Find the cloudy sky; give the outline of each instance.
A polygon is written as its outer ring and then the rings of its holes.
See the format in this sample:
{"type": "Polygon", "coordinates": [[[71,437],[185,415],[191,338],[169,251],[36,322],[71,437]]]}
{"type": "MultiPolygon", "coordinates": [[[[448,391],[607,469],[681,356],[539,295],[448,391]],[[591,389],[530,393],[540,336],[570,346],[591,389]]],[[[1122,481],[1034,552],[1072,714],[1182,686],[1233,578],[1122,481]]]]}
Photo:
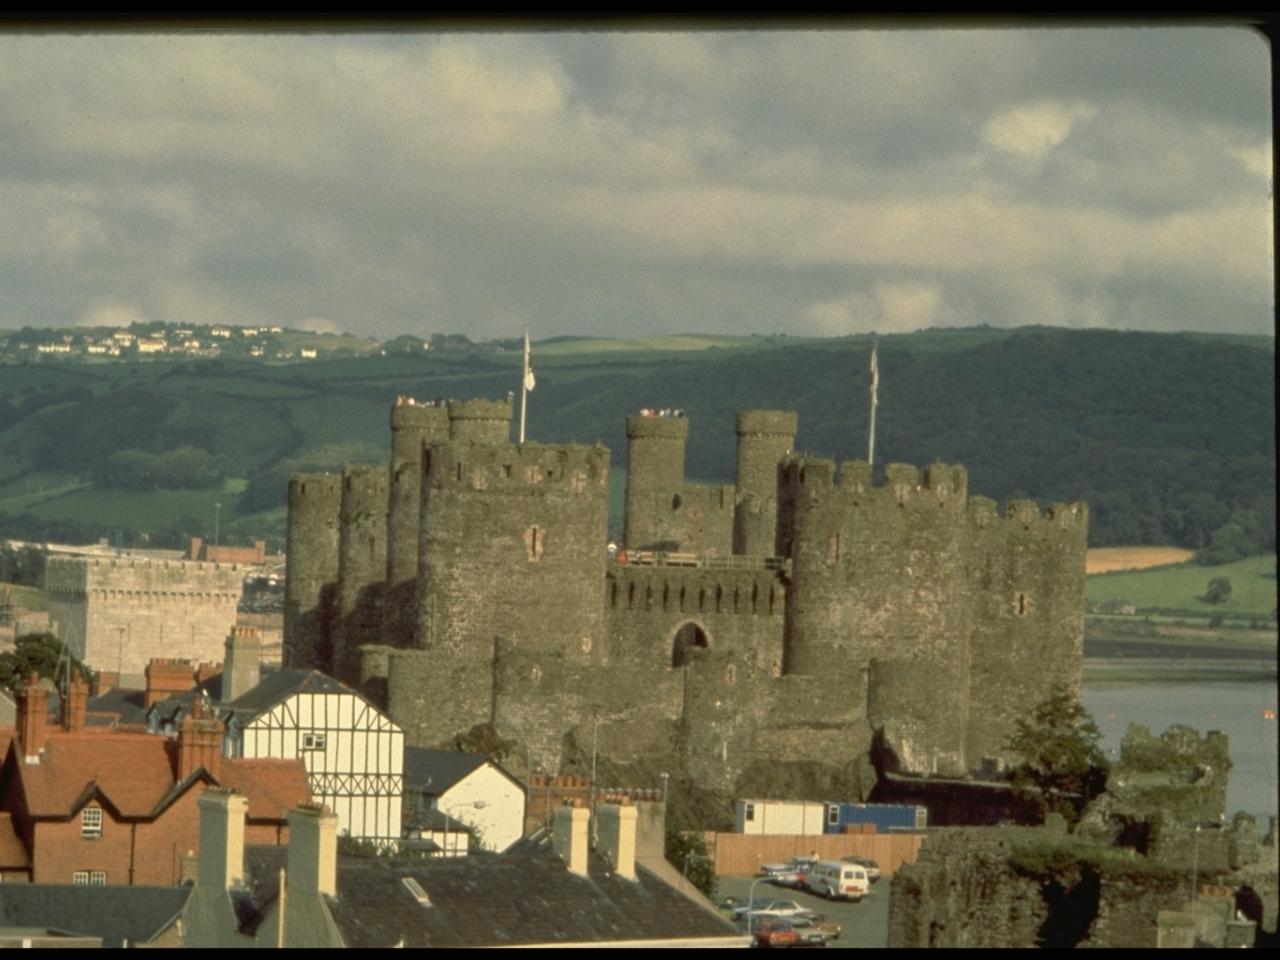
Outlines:
{"type": "Polygon", "coordinates": [[[627,336],[693,331],[829,335],[983,323],[1273,332],[1269,60],[1263,39],[1243,28],[606,31],[602,32],[0,34],[0,328],[155,320],[301,326],[377,336],[444,331],[480,336],[585,334],[627,336]]]}

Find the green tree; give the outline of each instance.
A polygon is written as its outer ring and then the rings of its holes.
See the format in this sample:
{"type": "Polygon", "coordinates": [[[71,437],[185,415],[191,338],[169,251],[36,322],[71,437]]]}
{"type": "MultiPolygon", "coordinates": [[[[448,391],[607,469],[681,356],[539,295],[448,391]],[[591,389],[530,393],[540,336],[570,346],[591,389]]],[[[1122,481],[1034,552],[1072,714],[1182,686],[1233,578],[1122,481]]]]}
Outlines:
{"type": "MultiPolygon", "coordinates": [[[[32,674],[57,682],[61,680],[58,670],[64,654],[64,647],[53,633],[33,633],[20,636],[16,639],[14,650],[0,653],[0,686],[14,692],[19,684],[24,681],[32,674]]],[[[87,682],[91,679],[91,672],[75,657],[66,655],[71,668],[87,682]]]]}
{"type": "Polygon", "coordinates": [[[1015,793],[1038,809],[1041,820],[1051,812],[1061,813],[1070,824],[1074,824],[1089,801],[1104,790],[1109,767],[1100,746],[1102,735],[1094,720],[1072,692],[1060,683],[1053,686],[1050,696],[1035,707],[1030,718],[1017,720],[1015,730],[1006,747],[1021,757],[1022,763],[1011,771],[1011,778],[1015,793]]]}
{"type": "Polygon", "coordinates": [[[1224,604],[1230,602],[1232,595],[1232,585],[1230,579],[1226,577],[1215,577],[1209,581],[1205,595],[1201,598],[1204,602],[1212,604],[1224,604]]]}
{"type": "Polygon", "coordinates": [[[665,837],[664,850],[665,858],[697,889],[709,898],[714,899],[716,883],[713,861],[709,854],[705,839],[701,833],[668,829],[665,837]]]}

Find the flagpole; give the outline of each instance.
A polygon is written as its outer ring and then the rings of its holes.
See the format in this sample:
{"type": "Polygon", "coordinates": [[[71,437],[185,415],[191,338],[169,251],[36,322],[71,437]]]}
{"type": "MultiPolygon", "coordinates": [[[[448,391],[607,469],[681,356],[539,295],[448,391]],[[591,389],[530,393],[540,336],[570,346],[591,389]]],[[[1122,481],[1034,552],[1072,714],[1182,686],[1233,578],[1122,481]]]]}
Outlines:
{"type": "Polygon", "coordinates": [[[528,388],[530,351],[528,332],[527,326],[524,337],[523,354],[523,363],[521,379],[521,397],[519,443],[523,445],[525,441],[526,423],[526,405],[528,388]]]}
{"type": "Polygon", "coordinates": [[[875,417],[878,398],[878,384],[877,345],[873,343],[873,349],[870,364],[870,398],[871,402],[869,439],[868,446],[868,465],[873,465],[873,460],[875,431],[875,417]]]}

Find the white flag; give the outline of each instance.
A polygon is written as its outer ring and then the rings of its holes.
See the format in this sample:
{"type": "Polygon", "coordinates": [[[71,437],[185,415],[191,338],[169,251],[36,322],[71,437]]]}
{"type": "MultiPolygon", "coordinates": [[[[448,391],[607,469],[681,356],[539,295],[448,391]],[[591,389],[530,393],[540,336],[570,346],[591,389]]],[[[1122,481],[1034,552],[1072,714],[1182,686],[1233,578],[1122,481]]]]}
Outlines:
{"type": "Polygon", "coordinates": [[[873,345],[873,350],[870,362],[870,391],[871,401],[874,405],[877,401],[878,379],[877,345],[873,345]]]}
{"type": "Polygon", "coordinates": [[[536,382],[530,361],[530,348],[528,334],[526,329],[524,341],[524,373],[523,386],[526,391],[533,391],[536,382]]]}

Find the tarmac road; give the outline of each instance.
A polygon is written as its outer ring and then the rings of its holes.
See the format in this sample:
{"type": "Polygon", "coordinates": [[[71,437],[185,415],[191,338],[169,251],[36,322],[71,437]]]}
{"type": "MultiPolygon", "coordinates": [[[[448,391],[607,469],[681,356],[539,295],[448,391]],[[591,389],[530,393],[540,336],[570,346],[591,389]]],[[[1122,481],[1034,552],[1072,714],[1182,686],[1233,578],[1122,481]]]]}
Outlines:
{"type": "MultiPolygon", "coordinates": [[[[889,878],[884,877],[872,884],[870,891],[861,902],[829,901],[806,892],[775,886],[767,882],[757,883],[755,890],[756,899],[792,899],[801,905],[840,923],[844,929],[840,939],[829,944],[829,948],[887,948],[888,927],[889,878]]],[[[721,905],[727,897],[734,897],[739,904],[746,903],[750,886],[757,877],[745,876],[725,876],[717,878],[717,887],[714,902],[721,905]]]]}

